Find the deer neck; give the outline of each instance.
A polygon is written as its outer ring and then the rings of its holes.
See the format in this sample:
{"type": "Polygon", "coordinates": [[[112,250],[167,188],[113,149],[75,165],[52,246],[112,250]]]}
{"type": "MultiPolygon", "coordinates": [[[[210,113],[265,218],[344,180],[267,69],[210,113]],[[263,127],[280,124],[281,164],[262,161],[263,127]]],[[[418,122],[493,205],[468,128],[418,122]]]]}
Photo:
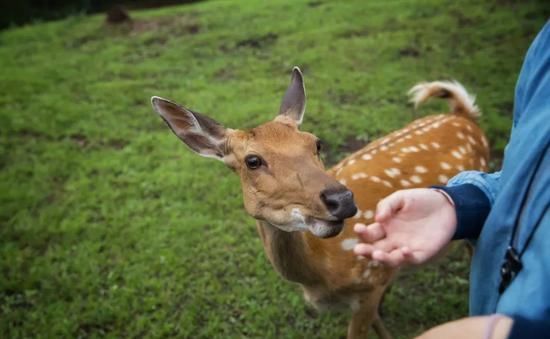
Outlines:
{"type": "Polygon", "coordinates": [[[257,228],[261,238],[267,255],[271,263],[281,276],[290,281],[306,285],[315,285],[320,282],[322,278],[311,259],[312,255],[307,253],[310,251],[308,244],[305,239],[303,232],[286,232],[264,221],[257,221],[257,228]]]}

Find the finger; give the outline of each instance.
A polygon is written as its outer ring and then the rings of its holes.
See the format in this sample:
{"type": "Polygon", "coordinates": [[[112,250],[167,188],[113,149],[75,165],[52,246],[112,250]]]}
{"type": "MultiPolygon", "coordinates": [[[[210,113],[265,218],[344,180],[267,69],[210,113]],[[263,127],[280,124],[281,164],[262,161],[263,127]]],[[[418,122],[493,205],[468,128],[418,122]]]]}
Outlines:
{"type": "Polygon", "coordinates": [[[362,223],[356,223],[354,226],[354,232],[358,233],[359,234],[365,232],[367,229],[367,225],[366,225],[362,223]]]}
{"type": "Polygon", "coordinates": [[[354,226],[354,230],[362,240],[366,242],[371,243],[375,242],[384,238],[386,235],[382,226],[378,223],[374,223],[367,226],[363,224],[357,224],[354,226]]]}
{"type": "Polygon", "coordinates": [[[419,251],[414,251],[409,248],[409,247],[406,246],[401,248],[401,253],[402,251],[405,261],[406,261],[412,264],[419,264],[423,262],[423,257],[419,251]]]}
{"type": "Polygon", "coordinates": [[[387,238],[383,238],[370,244],[373,245],[376,250],[379,250],[388,253],[395,249],[400,247],[393,241],[387,238]]]}
{"type": "Polygon", "coordinates": [[[391,216],[395,214],[403,207],[405,203],[405,199],[403,191],[397,191],[387,197],[383,199],[378,203],[375,218],[376,221],[381,223],[387,221],[391,216]]]}
{"type": "Polygon", "coordinates": [[[360,244],[355,245],[353,250],[354,252],[354,254],[363,256],[368,257],[370,257],[372,253],[375,249],[373,245],[362,243],[358,243],[360,244]]]}
{"type": "Polygon", "coordinates": [[[391,267],[395,267],[402,266],[405,262],[405,258],[401,250],[402,249],[396,249],[388,253],[379,250],[375,250],[372,254],[372,258],[381,262],[391,267]]]}

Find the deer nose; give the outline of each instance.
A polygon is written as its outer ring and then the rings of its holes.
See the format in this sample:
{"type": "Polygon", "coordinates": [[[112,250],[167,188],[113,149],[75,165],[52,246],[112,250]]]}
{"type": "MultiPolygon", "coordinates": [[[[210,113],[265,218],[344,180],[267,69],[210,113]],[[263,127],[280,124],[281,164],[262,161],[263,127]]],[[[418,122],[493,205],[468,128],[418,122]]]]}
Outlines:
{"type": "Polygon", "coordinates": [[[357,212],[357,208],[354,201],[352,192],[346,188],[342,186],[343,187],[332,188],[328,188],[322,191],[320,195],[321,200],[325,205],[331,215],[341,220],[354,216],[357,212]]]}

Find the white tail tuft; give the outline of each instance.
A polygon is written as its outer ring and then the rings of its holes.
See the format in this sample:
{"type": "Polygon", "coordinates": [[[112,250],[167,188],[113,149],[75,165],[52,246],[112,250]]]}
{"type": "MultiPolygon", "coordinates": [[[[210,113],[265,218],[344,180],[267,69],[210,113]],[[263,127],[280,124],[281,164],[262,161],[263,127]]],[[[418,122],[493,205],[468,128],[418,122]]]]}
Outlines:
{"type": "Polygon", "coordinates": [[[411,97],[410,101],[414,103],[415,108],[432,97],[448,98],[450,108],[454,114],[463,115],[469,118],[477,118],[482,114],[475,103],[475,96],[468,93],[464,87],[458,81],[433,81],[435,82],[424,83],[420,83],[411,88],[408,93],[411,97]]]}

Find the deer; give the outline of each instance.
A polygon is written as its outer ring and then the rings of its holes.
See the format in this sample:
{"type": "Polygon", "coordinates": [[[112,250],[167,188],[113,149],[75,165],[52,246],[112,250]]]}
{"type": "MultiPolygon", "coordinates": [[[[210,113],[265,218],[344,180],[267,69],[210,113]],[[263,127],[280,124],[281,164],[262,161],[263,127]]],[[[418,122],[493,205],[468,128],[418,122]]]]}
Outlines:
{"type": "Polygon", "coordinates": [[[371,223],[378,201],[397,190],[445,183],[460,170],[486,170],[489,152],[487,139],[475,120],[481,114],[473,98],[460,83],[440,81],[416,84],[409,92],[415,107],[433,97],[447,99],[450,109],[449,113],[425,116],[410,123],[401,129],[374,141],[343,159],[327,171],[321,158],[321,141],[313,134],[299,130],[306,108],[306,92],[302,73],[298,67],[294,67],[289,85],[283,97],[279,110],[274,119],[251,129],[243,130],[227,128],[207,116],[157,96],[151,98],[152,106],[176,136],[193,151],[199,155],[221,161],[240,178],[244,208],[256,221],[257,230],[269,261],[282,278],[301,286],[305,300],[319,310],[335,310],[352,311],[347,333],[347,338],[366,338],[371,326],[380,338],[392,338],[379,315],[379,306],[386,290],[397,274],[397,269],[383,265],[373,260],[352,254],[358,239],[352,229],[356,222],[371,223]]]}

